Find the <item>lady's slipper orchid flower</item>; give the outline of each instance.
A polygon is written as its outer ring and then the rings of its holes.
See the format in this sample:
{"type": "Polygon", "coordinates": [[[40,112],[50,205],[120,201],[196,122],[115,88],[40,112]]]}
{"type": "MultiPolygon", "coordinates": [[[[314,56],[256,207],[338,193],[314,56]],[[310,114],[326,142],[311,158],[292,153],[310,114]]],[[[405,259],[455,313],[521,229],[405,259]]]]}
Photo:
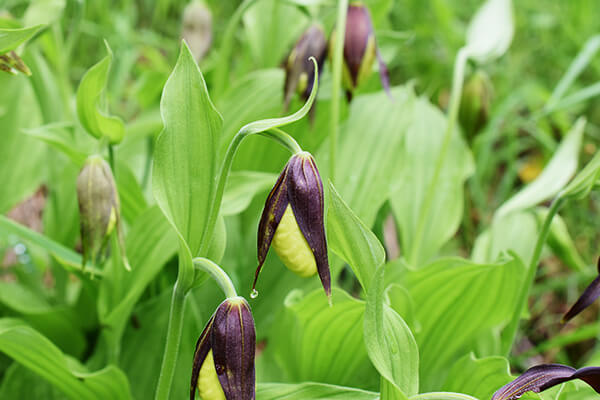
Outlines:
{"type": "Polygon", "coordinates": [[[319,25],[315,24],[309,27],[298,40],[286,59],[284,63],[286,74],[284,89],[284,99],[286,111],[288,107],[294,92],[298,92],[304,101],[308,99],[312,91],[314,79],[315,69],[314,63],[309,58],[314,57],[317,62],[319,70],[322,70],[322,66],[327,54],[327,41],[322,28],[319,25]]]}
{"type": "Polygon", "coordinates": [[[546,364],[532,367],[517,378],[495,392],[491,400],[511,400],[520,398],[525,393],[530,391],[538,393],[557,385],[571,380],[578,379],[582,380],[592,387],[596,392],[600,393],[600,367],[588,367],[577,370],[568,366],[557,364],[546,364]]]}
{"type": "Polygon", "coordinates": [[[221,303],[203,331],[196,345],[193,364],[190,393],[190,400],[194,400],[197,388],[202,400],[255,400],[255,349],[256,341],[254,320],[249,306],[245,299],[241,297],[228,298],[221,303]]]}
{"type": "MultiPolygon", "coordinates": [[[[370,14],[366,6],[361,1],[355,1],[348,6],[343,54],[344,55],[343,76],[343,82],[348,100],[351,100],[353,91],[371,74],[373,63],[377,57],[381,82],[388,95],[390,90],[389,79],[387,67],[382,58],[376,43],[375,35],[370,14]]],[[[331,41],[331,49],[333,49],[336,38],[334,31],[331,41]]]]}
{"type": "Polygon", "coordinates": [[[324,208],[323,185],[313,157],[307,151],[292,155],[267,198],[258,229],[258,258],[259,264],[256,271],[253,286],[254,291],[259,274],[271,245],[287,268],[299,275],[305,277],[311,276],[318,272],[327,297],[331,297],[330,274],[324,225],[324,208]]]}

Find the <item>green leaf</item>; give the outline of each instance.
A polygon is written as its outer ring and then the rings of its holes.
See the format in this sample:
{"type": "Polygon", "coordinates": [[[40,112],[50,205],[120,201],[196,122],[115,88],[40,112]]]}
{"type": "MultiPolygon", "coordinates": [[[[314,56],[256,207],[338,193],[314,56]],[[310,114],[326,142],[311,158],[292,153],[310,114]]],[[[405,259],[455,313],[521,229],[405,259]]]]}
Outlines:
{"type": "Polygon", "coordinates": [[[66,4],[66,0],[32,0],[28,7],[23,18],[26,25],[43,24],[48,25],[57,20],[61,17],[66,4]]]}
{"type": "Polygon", "coordinates": [[[385,250],[377,238],[369,229],[352,211],[340,197],[330,181],[329,186],[329,199],[327,220],[329,247],[346,262],[350,265],[366,293],[367,292],[374,274],[378,267],[385,262],[385,250]]]}
{"type": "Polygon", "coordinates": [[[157,207],[152,207],[138,217],[127,236],[126,245],[129,260],[133,271],[124,271],[121,265],[110,265],[100,285],[98,303],[100,321],[105,325],[110,327],[109,332],[118,342],[133,309],[149,284],[157,275],[168,260],[175,255],[178,246],[178,242],[169,224],[157,207]]]}
{"type": "Polygon", "coordinates": [[[204,79],[186,44],[182,42],[180,54],[176,65],[165,86],[161,102],[161,113],[165,127],[157,139],[154,153],[153,176],[153,194],[159,206],[182,240],[187,244],[192,256],[197,255],[204,238],[204,229],[208,221],[208,213],[216,193],[217,158],[217,147],[222,125],[222,119],[210,100],[204,79]]]}
{"type": "MultiPolygon", "coordinates": [[[[468,395],[459,393],[445,392],[433,392],[429,393],[425,393],[416,395],[411,397],[410,400],[478,400],[478,399],[468,395]]],[[[486,400],[485,398],[480,400],[486,400]]]]}
{"type": "Polygon", "coordinates": [[[479,9],[471,21],[467,33],[467,38],[466,49],[469,56],[478,62],[482,63],[490,61],[503,55],[508,49],[511,43],[514,32],[514,20],[511,0],[487,0],[479,9]]]}
{"type": "Polygon", "coordinates": [[[513,315],[516,300],[514,295],[521,287],[524,269],[522,262],[515,258],[505,262],[496,264],[476,264],[460,258],[450,258],[439,260],[420,270],[407,272],[405,284],[415,302],[417,318],[421,325],[421,330],[415,334],[420,356],[420,366],[422,387],[427,390],[438,388],[445,381],[445,376],[457,357],[475,350],[477,339],[483,334],[489,336],[491,331],[499,329],[508,323],[513,315]]]}
{"type": "Polygon", "coordinates": [[[364,388],[376,387],[379,377],[369,360],[364,344],[363,326],[364,303],[351,297],[340,289],[334,289],[331,308],[320,288],[304,296],[299,290],[292,291],[285,300],[285,308],[280,316],[276,318],[270,335],[270,343],[266,350],[275,359],[290,382],[301,382],[309,381],[364,388]]]}
{"type": "Polygon", "coordinates": [[[421,267],[432,258],[446,241],[454,235],[460,223],[464,204],[463,184],[473,171],[472,155],[460,135],[453,134],[439,177],[436,189],[428,211],[420,220],[430,181],[433,179],[435,165],[440,151],[446,127],[447,120],[440,110],[424,98],[417,100],[412,108],[412,119],[407,129],[401,146],[394,152],[395,170],[396,175],[390,194],[390,201],[399,229],[402,247],[406,258],[413,267],[421,267]]]}
{"type": "Polygon", "coordinates": [[[5,167],[0,168],[0,187],[11,189],[2,191],[0,198],[0,214],[6,212],[33,193],[45,178],[47,169],[45,156],[45,145],[21,133],[22,129],[30,127],[40,123],[39,110],[36,100],[24,77],[1,73],[0,78],[0,122],[2,142],[0,146],[0,159],[5,167]]]}
{"type": "MultiPolygon", "coordinates": [[[[338,157],[336,168],[336,189],[348,205],[367,227],[374,223],[377,212],[387,199],[391,183],[400,179],[395,169],[404,156],[402,149],[404,138],[413,118],[415,96],[410,86],[392,89],[393,101],[383,92],[358,96],[352,101],[347,121],[340,128],[340,142],[338,146],[338,157]]],[[[328,163],[323,161],[329,149],[324,149],[317,159],[323,176],[327,176],[326,169],[328,163]]],[[[432,131],[426,131],[426,136],[432,136],[432,131]]],[[[392,191],[392,198],[396,195],[392,191]]]]}
{"type": "Polygon", "coordinates": [[[510,373],[510,367],[508,361],[503,357],[496,357],[476,358],[474,354],[470,353],[460,359],[454,364],[449,373],[445,383],[442,387],[444,391],[465,393],[481,399],[490,399],[495,391],[513,379],[510,373]]]}
{"type": "Polygon", "coordinates": [[[257,400],[273,400],[286,399],[290,400],[325,399],[356,400],[375,400],[379,399],[379,393],[371,392],[353,388],[317,383],[308,382],[308,383],[293,384],[275,383],[259,383],[257,388],[256,397],[257,400]]]}
{"type": "Polygon", "coordinates": [[[89,69],[83,77],[77,91],[77,114],[82,125],[89,134],[99,139],[106,137],[113,144],[120,143],[125,134],[123,121],[118,117],[109,115],[105,112],[100,110],[100,104],[101,96],[106,86],[113,55],[107,43],[105,42],[108,54],[96,64],[89,69]]]}
{"type": "Polygon", "coordinates": [[[593,35],[586,43],[576,57],[572,62],[567,71],[560,80],[556,86],[544,107],[545,112],[555,108],[568,89],[573,83],[575,80],[594,58],[595,54],[600,50],[600,35],[593,35]]]}
{"type": "Polygon", "coordinates": [[[69,398],[79,400],[95,399],[99,400],[108,399],[131,399],[128,381],[123,372],[115,366],[111,365],[99,371],[90,373],[74,359],[68,358],[51,342],[36,331],[19,320],[5,318],[0,320],[0,350],[58,388],[69,398]]]}
{"type": "Polygon", "coordinates": [[[404,394],[410,396],[418,393],[419,385],[419,352],[413,334],[402,318],[384,302],[384,276],[385,266],[380,266],[374,276],[372,286],[368,293],[365,311],[364,326],[364,337],[369,356],[374,365],[383,377],[398,388],[404,394]]]}
{"type": "Polygon", "coordinates": [[[600,152],[597,152],[594,156],[588,163],[562,191],[558,195],[559,198],[566,198],[581,199],[588,195],[593,188],[597,186],[598,181],[600,178],[600,152]]]}
{"type": "Polygon", "coordinates": [[[483,231],[476,239],[471,255],[471,259],[476,262],[481,263],[494,262],[507,251],[511,251],[517,254],[524,263],[528,265],[532,257],[541,225],[535,215],[531,210],[514,212],[500,219],[494,220],[490,228],[483,231]]]}
{"type": "Polygon", "coordinates": [[[5,399],[33,399],[56,400],[64,400],[64,394],[46,381],[40,380],[39,376],[29,370],[20,364],[13,362],[6,372],[0,388],[0,398],[5,399]]]}
{"type": "MultiPolygon", "coordinates": [[[[47,237],[11,220],[0,214],[0,232],[9,233],[13,234],[28,242],[39,246],[47,251],[51,254],[63,265],[69,269],[76,270],[81,270],[81,255],[66,247],[59,243],[52,240],[47,237]]],[[[85,268],[86,272],[91,272],[95,275],[102,275],[102,271],[88,264],[85,268]]]]}
{"type": "Polygon", "coordinates": [[[537,178],[504,203],[495,213],[494,219],[499,219],[513,212],[531,207],[556,195],[567,183],[576,172],[583,133],[585,125],[585,118],[580,118],[566,136],[548,164],[537,178]]]}
{"type": "Polygon", "coordinates": [[[17,48],[21,44],[28,40],[39,31],[43,27],[40,25],[19,29],[0,29],[0,54],[8,52],[17,48]]]}
{"type": "Polygon", "coordinates": [[[224,216],[229,216],[238,214],[244,211],[250,204],[254,197],[260,193],[271,189],[277,180],[278,175],[269,173],[250,171],[235,171],[228,176],[220,212],[224,216]]]}
{"type": "Polygon", "coordinates": [[[56,148],[68,156],[71,161],[80,167],[84,164],[85,160],[89,154],[86,152],[76,147],[73,142],[73,134],[72,132],[73,124],[69,122],[56,122],[45,125],[23,130],[24,133],[30,136],[40,140],[56,148]]]}

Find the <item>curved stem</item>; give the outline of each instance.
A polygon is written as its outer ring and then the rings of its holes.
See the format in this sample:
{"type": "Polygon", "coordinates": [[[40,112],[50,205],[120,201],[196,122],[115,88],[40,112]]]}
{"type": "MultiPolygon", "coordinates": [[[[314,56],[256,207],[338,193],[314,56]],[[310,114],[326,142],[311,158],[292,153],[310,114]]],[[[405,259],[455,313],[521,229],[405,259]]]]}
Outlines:
{"type": "Polygon", "coordinates": [[[227,273],[215,263],[207,258],[198,257],[193,259],[194,266],[211,275],[211,276],[217,283],[221,288],[225,294],[227,298],[238,297],[233,283],[227,273]]]}
{"type": "Polygon", "coordinates": [[[337,149],[340,107],[341,78],[342,72],[343,50],[345,39],[346,22],[348,5],[348,0],[339,0],[338,5],[337,13],[335,46],[333,52],[332,68],[333,72],[332,81],[331,108],[330,112],[329,157],[329,179],[335,184],[335,166],[337,154],[337,149]]]}
{"type": "Polygon", "coordinates": [[[463,85],[464,75],[464,71],[468,57],[467,49],[463,47],[459,51],[455,60],[452,90],[450,99],[447,124],[443,140],[438,157],[436,161],[434,172],[424,197],[424,203],[420,211],[414,240],[409,255],[409,264],[413,265],[417,262],[426,223],[425,220],[429,212],[435,192],[452,138],[458,115],[463,85]]]}
{"type": "Polygon", "coordinates": [[[301,148],[297,142],[293,137],[282,130],[278,128],[272,128],[268,130],[260,133],[261,136],[267,137],[272,139],[280,144],[287,149],[293,154],[297,154],[303,152],[302,148],[301,148]]]}
{"type": "Polygon", "coordinates": [[[553,201],[549,211],[545,219],[536,243],[535,249],[528,267],[526,276],[519,292],[519,296],[515,304],[512,320],[503,334],[502,346],[502,350],[501,354],[508,355],[515,339],[521,317],[521,313],[526,305],[532,285],[536,276],[537,268],[542,251],[544,245],[548,236],[553,218],[557,213],[565,200],[559,197],[553,201]]]}
{"type": "MultiPolygon", "coordinates": [[[[207,238],[213,231],[217,220],[222,201],[224,191],[228,176],[232,166],[233,160],[238,148],[245,137],[252,134],[259,134],[274,140],[281,144],[295,154],[302,151],[297,142],[288,134],[277,128],[270,128],[263,132],[259,132],[252,130],[245,130],[243,127],[234,137],[228,148],[220,171],[214,200],[211,204],[208,221],[202,238],[207,238]]],[[[206,254],[210,240],[203,239],[199,254],[201,256],[206,254]]]]}

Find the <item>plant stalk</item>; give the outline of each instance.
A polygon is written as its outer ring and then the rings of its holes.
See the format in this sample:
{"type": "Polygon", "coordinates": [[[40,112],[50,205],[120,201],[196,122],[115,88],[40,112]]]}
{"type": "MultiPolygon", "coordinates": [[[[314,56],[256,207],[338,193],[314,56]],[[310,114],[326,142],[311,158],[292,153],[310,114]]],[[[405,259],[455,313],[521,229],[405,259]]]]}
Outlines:
{"type": "Polygon", "coordinates": [[[414,266],[417,261],[426,224],[425,220],[429,213],[441,173],[449,148],[457,120],[462,93],[464,77],[464,71],[468,57],[468,53],[465,47],[459,50],[456,58],[454,68],[452,89],[450,99],[447,124],[442,144],[440,148],[440,152],[436,161],[434,172],[427,188],[423,206],[420,211],[414,240],[408,258],[409,264],[414,266]]]}
{"type": "Polygon", "coordinates": [[[539,261],[543,247],[549,234],[551,225],[553,218],[558,212],[564,202],[563,198],[558,197],[553,201],[538,237],[532,258],[527,270],[526,276],[519,292],[519,296],[515,305],[512,319],[504,332],[502,336],[502,348],[501,354],[508,355],[515,339],[521,317],[521,313],[527,303],[528,297],[535,278],[539,261]]]}
{"type": "Polygon", "coordinates": [[[340,100],[342,73],[343,51],[345,39],[346,23],[348,4],[348,0],[339,0],[338,3],[336,27],[336,38],[333,52],[332,67],[333,74],[332,79],[332,91],[331,98],[330,121],[329,146],[330,153],[329,156],[329,179],[335,184],[335,169],[337,153],[338,132],[339,128],[340,100]]]}

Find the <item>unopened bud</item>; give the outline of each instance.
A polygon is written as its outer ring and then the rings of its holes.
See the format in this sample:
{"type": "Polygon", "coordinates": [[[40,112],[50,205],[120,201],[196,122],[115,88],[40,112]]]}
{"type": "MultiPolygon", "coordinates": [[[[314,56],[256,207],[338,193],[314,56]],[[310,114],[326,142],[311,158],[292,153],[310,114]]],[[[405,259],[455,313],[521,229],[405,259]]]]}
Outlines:
{"type": "Polygon", "coordinates": [[[484,127],[487,122],[489,114],[493,93],[493,89],[492,84],[487,74],[483,71],[479,70],[472,75],[467,81],[464,87],[461,102],[459,114],[459,118],[461,125],[465,132],[467,138],[472,138],[484,127]]]}
{"type": "Polygon", "coordinates": [[[120,227],[120,205],[115,181],[110,166],[102,157],[95,155],[87,158],[77,180],[77,192],[80,215],[80,225],[83,255],[82,266],[86,265],[87,261],[98,262],[105,251],[111,233],[116,229],[119,236],[124,264],[129,270],[129,265],[126,259],[122,242],[120,227]]]}
{"type": "Polygon", "coordinates": [[[201,61],[209,50],[212,43],[212,14],[209,8],[202,2],[195,0],[186,6],[183,13],[182,30],[182,36],[185,40],[197,63],[201,61]]]}

